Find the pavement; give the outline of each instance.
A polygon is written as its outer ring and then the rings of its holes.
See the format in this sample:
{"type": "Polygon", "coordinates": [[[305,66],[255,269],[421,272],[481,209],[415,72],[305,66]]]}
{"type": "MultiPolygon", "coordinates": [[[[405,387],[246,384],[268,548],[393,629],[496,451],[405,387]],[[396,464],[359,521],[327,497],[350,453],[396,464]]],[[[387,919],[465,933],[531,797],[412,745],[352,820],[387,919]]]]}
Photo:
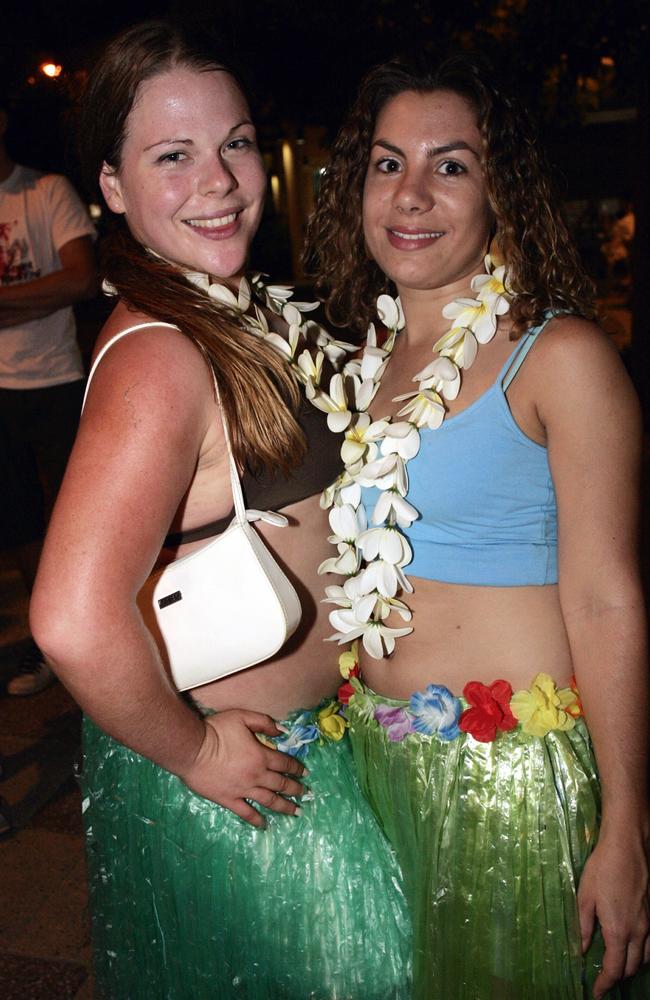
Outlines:
{"type": "Polygon", "coordinates": [[[72,771],[79,746],[80,712],[59,682],[31,697],[6,697],[5,685],[28,645],[27,597],[18,574],[0,552],[0,752],[3,763],[0,793],[9,803],[16,830],[0,840],[0,993],[1,1000],[87,1000],[93,996],[90,972],[91,957],[80,796],[72,771]]]}

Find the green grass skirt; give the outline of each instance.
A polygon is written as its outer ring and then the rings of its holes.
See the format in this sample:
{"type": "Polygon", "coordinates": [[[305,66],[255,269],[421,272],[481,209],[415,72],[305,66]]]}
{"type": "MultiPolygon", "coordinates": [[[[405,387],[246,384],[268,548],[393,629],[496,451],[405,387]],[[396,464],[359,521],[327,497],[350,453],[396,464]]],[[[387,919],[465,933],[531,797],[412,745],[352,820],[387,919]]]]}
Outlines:
{"type": "Polygon", "coordinates": [[[267,813],[267,830],[254,829],[226,810],[190,792],[179,779],[111,739],[86,718],[84,725],[84,767],[82,776],[97,994],[105,1000],[305,1000],[408,1000],[410,996],[410,923],[400,884],[400,874],[392,852],[357,784],[348,737],[337,743],[311,744],[306,761],[314,799],[305,803],[300,818],[267,813]]]}
{"type": "MultiPolygon", "coordinates": [[[[446,742],[438,737],[411,733],[399,742],[392,742],[372,714],[376,705],[407,705],[366,691],[347,707],[352,743],[361,785],[400,860],[414,927],[414,1000],[580,1000],[589,996],[603,954],[599,934],[582,960],[575,887],[597,837],[600,807],[600,788],[589,735],[581,718],[570,732],[553,731],[541,739],[516,730],[499,734],[494,742],[482,743],[465,734],[446,742]]],[[[613,998],[650,998],[650,974],[648,969],[607,996],[613,998]]]]}

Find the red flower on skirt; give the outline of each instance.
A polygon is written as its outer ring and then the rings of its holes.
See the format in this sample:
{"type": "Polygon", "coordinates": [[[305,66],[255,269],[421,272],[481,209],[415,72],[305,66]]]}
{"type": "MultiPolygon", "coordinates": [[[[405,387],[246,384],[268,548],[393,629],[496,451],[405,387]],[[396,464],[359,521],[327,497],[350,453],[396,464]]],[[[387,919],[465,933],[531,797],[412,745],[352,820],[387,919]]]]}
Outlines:
{"type": "Polygon", "coordinates": [[[566,707],[566,712],[576,719],[577,718],[584,715],[583,709],[576,680],[575,675],[572,675],[570,683],[570,687],[575,696],[575,701],[566,707]]]}
{"type": "Polygon", "coordinates": [[[510,700],[513,694],[513,689],[507,681],[497,680],[488,686],[478,682],[468,682],[463,689],[463,695],[471,707],[467,709],[461,714],[458,724],[462,731],[468,733],[481,742],[490,742],[495,739],[498,731],[508,731],[517,727],[517,721],[510,709],[510,700]]]}
{"type": "Polygon", "coordinates": [[[337,692],[338,701],[343,705],[347,705],[350,699],[356,692],[349,679],[353,678],[360,678],[360,669],[357,663],[350,671],[348,676],[348,680],[340,686],[337,692]]]}

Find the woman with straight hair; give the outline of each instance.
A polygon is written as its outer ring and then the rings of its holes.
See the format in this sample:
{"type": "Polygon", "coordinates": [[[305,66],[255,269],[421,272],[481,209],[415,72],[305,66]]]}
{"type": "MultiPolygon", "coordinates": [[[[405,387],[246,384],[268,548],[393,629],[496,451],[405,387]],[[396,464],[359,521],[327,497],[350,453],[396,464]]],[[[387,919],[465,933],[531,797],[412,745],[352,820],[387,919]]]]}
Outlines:
{"type": "Polygon", "coordinates": [[[650,958],[648,901],[647,698],[646,623],[636,554],[641,425],[636,397],[616,351],[596,323],[593,293],[558,213],[535,133],[519,105],[496,90],[492,72],[461,57],[421,68],[394,61],[369,73],[333,148],[310,233],[309,250],[332,321],[362,330],[373,320],[362,356],[349,362],[339,391],[345,472],[329,494],[334,540],[352,568],[343,586],[328,587],[337,639],[357,642],[361,655],[342,659],[348,682],[343,688],[360,781],[401,862],[414,925],[414,996],[420,1000],[567,1000],[650,996],[650,978],[639,967],[650,958]]]}
{"type": "MultiPolygon", "coordinates": [[[[86,165],[119,223],[104,247],[104,277],[118,302],[99,337],[80,429],[48,534],[31,608],[33,635],[85,713],[82,783],[98,995],[116,1000],[200,998],[406,998],[409,994],[409,928],[394,858],[357,786],[343,721],[334,702],[336,658],[323,657],[315,564],[325,549],[326,524],[317,496],[338,468],[338,451],[320,413],[301,401],[299,381],[287,358],[308,326],[285,289],[245,280],[247,256],[261,216],[267,182],[247,101],[233,70],[207,45],[160,21],[130,28],[109,45],[91,74],[82,105],[81,142],[86,165]],[[270,661],[199,686],[180,697],[146,621],[147,580],[224,530],[234,516],[227,433],[246,498],[248,514],[301,597],[302,622],[290,640],[270,661]],[[291,526],[281,529],[266,508],[282,509],[291,526]]],[[[327,353],[341,353],[320,328],[310,328],[327,353]]],[[[252,601],[241,636],[260,628],[252,601]]],[[[312,355],[306,351],[300,363],[311,372],[312,355]]],[[[214,661],[224,653],[215,641],[214,661]]]]}

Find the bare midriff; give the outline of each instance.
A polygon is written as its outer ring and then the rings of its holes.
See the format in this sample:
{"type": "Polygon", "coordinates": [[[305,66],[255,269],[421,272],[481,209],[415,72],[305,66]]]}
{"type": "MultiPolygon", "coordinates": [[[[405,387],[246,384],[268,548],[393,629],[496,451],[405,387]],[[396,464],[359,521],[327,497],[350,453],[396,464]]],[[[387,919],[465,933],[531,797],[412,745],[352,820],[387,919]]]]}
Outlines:
{"type": "MultiPolygon", "coordinates": [[[[341,680],[338,669],[337,648],[322,641],[333,632],[328,621],[328,606],[321,603],[323,595],[323,578],[317,575],[318,564],[331,555],[331,546],[327,540],[329,529],[327,512],[321,510],[318,495],[286,507],[281,511],[289,520],[288,527],[280,528],[257,522],[256,527],[297,591],[302,605],[302,619],[297,631],[275,658],[191,691],[191,695],[201,705],[218,710],[241,708],[265,713],[279,720],[295,709],[313,707],[326,697],[334,694],[341,680]]],[[[181,557],[207,543],[203,541],[180,546],[176,557],[181,557]]],[[[250,629],[255,629],[255,608],[249,609],[250,629]]]]}
{"type": "Polygon", "coordinates": [[[364,654],[361,660],[364,682],[375,692],[397,699],[408,699],[414,691],[423,690],[429,683],[444,684],[456,695],[461,695],[464,685],[472,679],[489,685],[498,678],[509,681],[514,690],[528,688],[537,673],[544,672],[552,676],[559,686],[568,686],[572,673],[571,656],[556,585],[507,587],[456,585],[411,577],[415,593],[403,597],[413,613],[413,633],[396,641],[396,650],[390,658],[375,660],[364,654]]]}

